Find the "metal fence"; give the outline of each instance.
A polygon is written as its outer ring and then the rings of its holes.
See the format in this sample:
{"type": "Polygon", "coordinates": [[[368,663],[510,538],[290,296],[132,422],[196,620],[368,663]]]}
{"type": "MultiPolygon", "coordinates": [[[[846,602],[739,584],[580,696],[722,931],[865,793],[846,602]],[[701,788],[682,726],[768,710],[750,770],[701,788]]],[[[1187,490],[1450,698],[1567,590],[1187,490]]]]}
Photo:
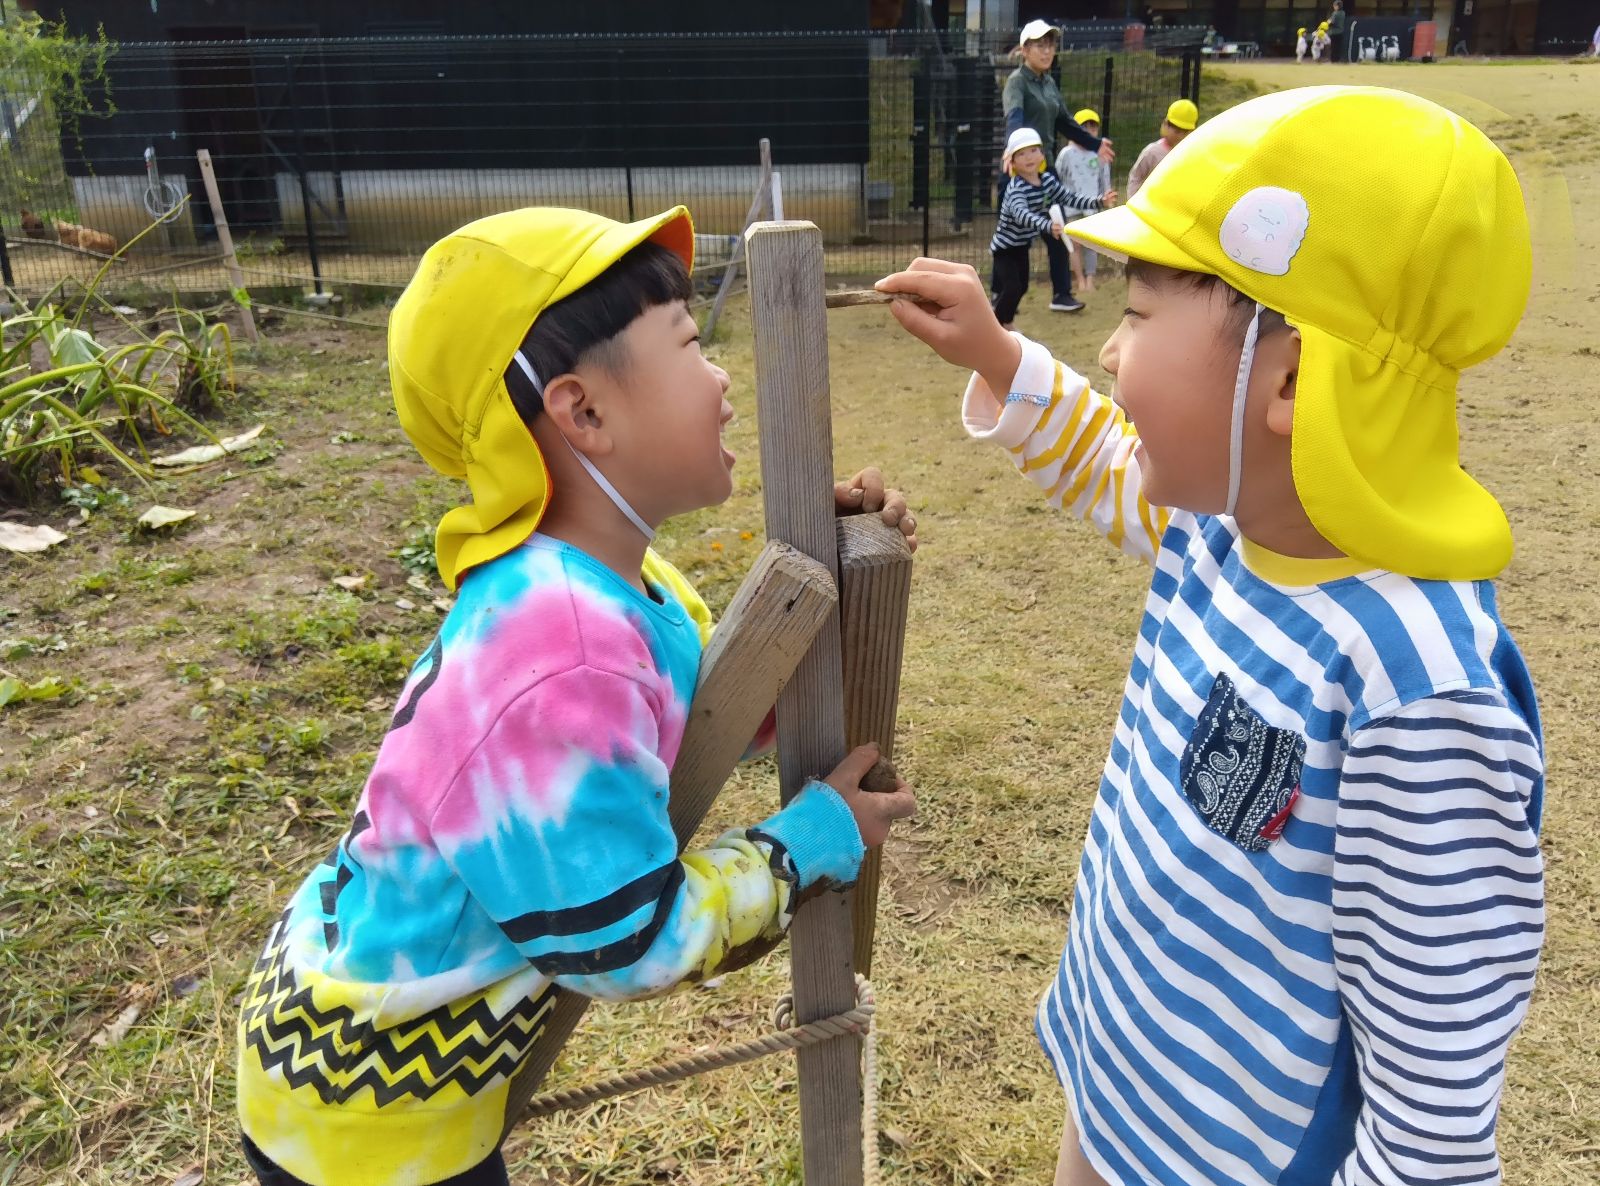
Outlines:
{"type": "MultiPolygon", "coordinates": [[[[528,204],[572,205],[627,219],[682,202],[693,211],[708,272],[733,250],[761,178],[757,141],[768,138],[785,216],[814,220],[824,230],[830,274],[881,274],[923,250],[978,264],[985,260],[994,218],[996,169],[1004,134],[1000,89],[1013,67],[1001,42],[972,34],[900,33],[659,37],[476,37],[123,44],[112,55],[99,99],[106,113],[59,124],[47,93],[25,78],[0,79],[0,217],[5,285],[27,293],[97,271],[109,246],[143,235],[113,267],[112,282],[191,292],[226,290],[217,241],[217,214],[230,223],[247,286],[318,291],[348,286],[401,287],[428,243],[475,217],[528,204]],[[209,200],[195,158],[202,148],[213,158],[220,210],[209,200]]],[[[1118,185],[1173,98],[1199,93],[1198,35],[1168,31],[1153,49],[1110,44],[1115,25],[1063,50],[1056,67],[1069,108],[1095,107],[1118,146],[1118,185]]]]}

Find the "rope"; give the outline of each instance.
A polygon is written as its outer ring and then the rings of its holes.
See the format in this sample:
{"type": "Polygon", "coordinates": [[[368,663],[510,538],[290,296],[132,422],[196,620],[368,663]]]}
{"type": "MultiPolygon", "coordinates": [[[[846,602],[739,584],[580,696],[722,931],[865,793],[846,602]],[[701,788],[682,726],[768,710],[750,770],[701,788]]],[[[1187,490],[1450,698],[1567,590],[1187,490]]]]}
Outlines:
{"type": "Polygon", "coordinates": [[[631,1071],[582,1087],[551,1092],[531,1099],[522,1116],[527,1119],[550,1115],[750,1062],[772,1054],[798,1050],[852,1034],[863,1037],[862,1165],[864,1186],[878,1186],[877,1127],[878,1081],[874,990],[869,980],[856,975],[857,1001],[853,1009],[803,1024],[795,1024],[793,997],[786,994],[774,1006],[773,1019],[777,1032],[731,1046],[700,1052],[641,1070],[631,1071]]]}

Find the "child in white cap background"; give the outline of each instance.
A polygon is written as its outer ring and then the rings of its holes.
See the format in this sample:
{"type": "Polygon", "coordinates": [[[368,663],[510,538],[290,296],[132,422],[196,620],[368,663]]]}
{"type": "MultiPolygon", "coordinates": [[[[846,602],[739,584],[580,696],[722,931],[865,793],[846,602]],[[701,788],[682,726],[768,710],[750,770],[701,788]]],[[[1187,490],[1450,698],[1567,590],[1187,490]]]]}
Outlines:
{"type": "MultiPolygon", "coordinates": [[[[996,229],[991,239],[993,308],[1002,325],[1010,325],[1029,286],[1029,258],[1031,242],[1042,235],[1059,244],[1062,238],[1062,221],[1051,216],[1051,209],[1084,211],[1099,210],[1116,202],[1114,190],[1089,199],[1069,193],[1056,176],[1047,169],[1038,134],[1028,127],[1011,134],[1002,163],[1009,180],[1002,195],[996,229]]],[[[1073,310],[1083,308],[1081,302],[1072,301],[1073,310]]]]}
{"type": "Polygon", "coordinates": [[[1485,1186],[1501,1181],[1496,1128],[1508,1047],[1526,1013],[1544,932],[1543,739],[1529,672],[1497,611],[1494,580],[1512,557],[1511,529],[1497,501],[1461,468],[1455,415],[1459,372],[1496,354],[1514,333],[1530,292],[1531,253],[1522,193],[1506,157],[1474,126],[1428,101],[1382,88],[1313,87],[1257,98],[1219,115],[1178,146],[1127,206],[1074,223],[1071,235],[1129,262],[1128,310],[1099,357],[1113,384],[1108,398],[1041,346],[999,328],[970,267],[928,259],[880,282],[901,325],[972,375],[962,409],[969,433],[994,444],[1047,495],[1154,570],[1084,848],[1059,972],[1038,1008],[1037,1034],[1068,1095],[1057,1181],[1062,1186],[1342,1186],[1438,1182],[1485,1186]]]}
{"type": "Polygon", "coordinates": [[[1197,106],[1189,99],[1179,99],[1170,104],[1161,126],[1159,138],[1146,146],[1137,159],[1128,177],[1128,197],[1132,197],[1177,144],[1181,143],[1197,126],[1199,117],[1197,106]]]}
{"type": "MultiPolygon", "coordinates": [[[[1057,156],[1055,172],[1069,193],[1079,198],[1101,197],[1113,190],[1109,164],[1097,154],[1076,143],[1068,143],[1057,156]]],[[[1093,291],[1097,254],[1086,247],[1074,247],[1074,256],[1079,268],[1078,275],[1084,291],[1093,291]]],[[[1098,135],[1102,125],[1099,113],[1085,107],[1074,114],[1074,120],[1090,134],[1098,135]]],[[[1065,211],[1065,222],[1070,223],[1084,216],[1083,211],[1065,211]]]]}

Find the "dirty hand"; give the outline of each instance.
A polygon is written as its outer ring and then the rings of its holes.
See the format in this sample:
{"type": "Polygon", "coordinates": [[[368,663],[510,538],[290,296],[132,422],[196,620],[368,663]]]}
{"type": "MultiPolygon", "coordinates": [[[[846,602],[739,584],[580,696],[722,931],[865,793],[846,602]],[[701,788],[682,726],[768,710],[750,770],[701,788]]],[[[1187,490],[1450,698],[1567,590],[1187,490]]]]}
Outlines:
{"type": "Polygon", "coordinates": [[[897,776],[895,789],[891,791],[873,792],[861,789],[861,781],[879,760],[880,752],[875,743],[853,749],[825,780],[842,798],[853,814],[865,847],[872,848],[882,844],[888,836],[893,820],[913,817],[916,807],[913,792],[905,782],[897,776]]]}
{"type": "Polygon", "coordinates": [[[840,514],[877,513],[886,525],[897,528],[904,537],[910,550],[914,553],[918,545],[915,515],[909,511],[905,495],[900,491],[886,488],[884,477],[878,467],[867,467],[848,480],[834,483],[835,510],[840,514]]]}
{"type": "Polygon", "coordinates": [[[892,302],[889,310],[902,327],[934,349],[946,362],[978,372],[998,399],[1003,399],[1021,361],[1021,345],[997,322],[982,281],[970,265],[919,257],[905,271],[883,278],[874,285],[879,291],[905,294],[915,299],[892,302]]]}
{"type": "Polygon", "coordinates": [[[1117,189],[1110,189],[1101,198],[1102,208],[1111,208],[1118,204],[1119,197],[1117,189]]]}
{"type": "Polygon", "coordinates": [[[1114,142],[1108,138],[1103,138],[1098,153],[1099,159],[1108,164],[1113,162],[1116,154],[1112,146],[1114,142]]]}

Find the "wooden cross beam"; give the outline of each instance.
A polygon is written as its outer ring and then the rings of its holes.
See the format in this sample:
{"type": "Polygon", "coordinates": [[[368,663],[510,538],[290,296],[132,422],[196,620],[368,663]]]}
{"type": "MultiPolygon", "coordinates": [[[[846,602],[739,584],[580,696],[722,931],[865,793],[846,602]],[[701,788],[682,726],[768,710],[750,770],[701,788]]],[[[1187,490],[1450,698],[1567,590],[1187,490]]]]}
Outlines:
{"type": "MultiPolygon", "coordinates": [[[[854,592],[852,614],[825,624],[777,701],[779,792],[786,803],[809,779],[829,772],[852,744],[873,740],[891,748],[909,581],[910,554],[899,534],[869,515],[838,523],[832,495],[833,452],[822,241],[819,229],[807,222],[756,223],[747,233],[759,429],[767,534],[808,554],[854,592]],[[844,652],[844,637],[853,642],[848,660],[844,652]]],[[[855,999],[854,970],[870,957],[878,869],[874,853],[854,896],[827,892],[799,910],[790,933],[796,1019],[802,1023],[850,1009],[855,999]]],[[[807,1186],[859,1186],[862,1180],[860,1045],[853,1037],[799,1051],[803,1166],[807,1186]]]]}

